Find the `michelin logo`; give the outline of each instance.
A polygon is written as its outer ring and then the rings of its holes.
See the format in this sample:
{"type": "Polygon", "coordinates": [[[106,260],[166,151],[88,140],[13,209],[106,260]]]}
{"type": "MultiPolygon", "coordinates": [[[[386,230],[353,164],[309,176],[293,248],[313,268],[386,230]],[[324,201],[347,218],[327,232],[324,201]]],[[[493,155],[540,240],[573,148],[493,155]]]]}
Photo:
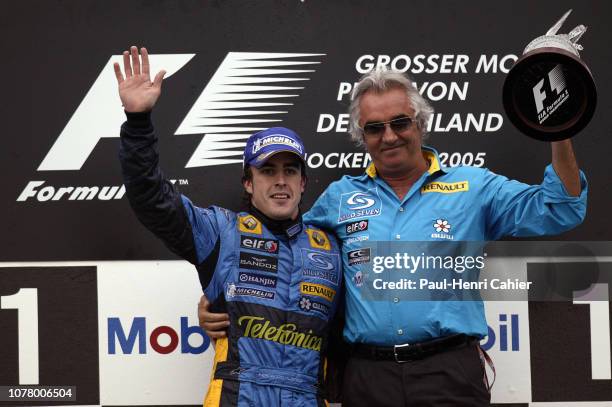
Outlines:
{"type": "Polygon", "coordinates": [[[300,145],[290,138],[279,134],[267,136],[265,138],[257,140],[254,144],[252,150],[253,155],[263,148],[271,144],[279,144],[286,145],[295,149],[301,153],[303,153],[302,148],[300,145]]]}

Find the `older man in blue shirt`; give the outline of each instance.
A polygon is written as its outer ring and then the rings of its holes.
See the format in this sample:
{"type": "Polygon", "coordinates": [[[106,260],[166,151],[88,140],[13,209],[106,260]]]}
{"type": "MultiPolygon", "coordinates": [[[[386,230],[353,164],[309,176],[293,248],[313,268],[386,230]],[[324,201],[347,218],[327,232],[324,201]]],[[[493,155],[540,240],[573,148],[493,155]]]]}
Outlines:
{"type": "Polygon", "coordinates": [[[346,321],[343,338],[352,346],[344,380],[343,406],[480,406],[490,404],[489,388],[485,377],[484,356],[477,343],[488,333],[482,301],[407,301],[391,296],[389,301],[372,301],[363,298],[360,269],[369,261],[369,249],[377,242],[418,241],[486,241],[508,236],[516,237],[554,235],[575,227],[585,218],[587,187],[585,176],[578,168],[570,140],[552,142],[552,164],[546,167],[542,185],[527,185],[476,167],[443,168],[434,149],[423,145],[427,123],[434,110],[403,74],[389,70],[375,70],[363,77],[355,88],[350,109],[350,133],[356,143],[365,146],[373,161],[362,176],[345,176],[328,187],[304,217],[305,221],[334,232],[343,243],[342,255],[346,294],[346,321]]]}

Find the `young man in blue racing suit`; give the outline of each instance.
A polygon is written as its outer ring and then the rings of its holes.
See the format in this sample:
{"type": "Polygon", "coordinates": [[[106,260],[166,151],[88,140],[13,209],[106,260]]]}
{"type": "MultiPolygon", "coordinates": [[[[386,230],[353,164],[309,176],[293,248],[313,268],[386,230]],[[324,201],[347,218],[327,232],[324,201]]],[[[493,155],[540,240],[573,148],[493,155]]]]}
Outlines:
{"type": "Polygon", "coordinates": [[[196,206],[163,176],[158,164],[157,141],[149,115],[162,90],[163,70],[150,82],[147,50],[132,47],[124,55],[124,71],[115,63],[115,72],[119,85],[119,93],[128,118],[121,128],[120,157],[127,196],[139,220],[162,240],[174,252],[196,266],[202,286],[215,311],[228,313],[232,324],[228,337],[217,341],[213,375],[204,406],[325,406],[321,389],[324,373],[323,354],[326,350],[329,328],[339,302],[342,277],[338,243],[322,230],[302,224],[299,204],[306,182],[303,144],[298,135],[287,128],[273,128],[256,133],[249,138],[245,147],[243,185],[250,198],[249,211],[238,213],[214,206],[205,209],[196,206]]]}

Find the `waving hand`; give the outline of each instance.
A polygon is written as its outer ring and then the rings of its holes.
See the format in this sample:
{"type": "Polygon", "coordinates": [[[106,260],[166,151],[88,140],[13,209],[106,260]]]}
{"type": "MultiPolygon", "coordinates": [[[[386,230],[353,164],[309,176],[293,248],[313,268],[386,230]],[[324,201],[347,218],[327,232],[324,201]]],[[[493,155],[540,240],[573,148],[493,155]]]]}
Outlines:
{"type": "Polygon", "coordinates": [[[163,78],[166,72],[163,70],[159,71],[151,83],[149,68],[150,69],[147,49],[142,47],[139,56],[137,46],[132,46],[129,51],[123,51],[123,57],[124,73],[122,73],[119,63],[114,63],[114,70],[119,86],[119,95],[125,110],[129,112],[143,112],[152,110],[152,109],[160,95],[163,78]]]}

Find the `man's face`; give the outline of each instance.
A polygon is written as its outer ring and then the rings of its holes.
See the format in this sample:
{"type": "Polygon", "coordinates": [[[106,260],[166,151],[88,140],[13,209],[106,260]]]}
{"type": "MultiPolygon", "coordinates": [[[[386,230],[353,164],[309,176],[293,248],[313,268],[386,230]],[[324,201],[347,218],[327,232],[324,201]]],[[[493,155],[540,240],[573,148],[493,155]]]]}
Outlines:
{"type": "Polygon", "coordinates": [[[365,93],[360,99],[360,119],[359,124],[361,128],[370,123],[383,122],[399,118],[406,117],[413,119],[412,125],[402,131],[394,131],[388,123],[385,127],[384,132],[374,135],[364,134],[364,142],[378,171],[382,174],[394,175],[404,173],[415,167],[422,158],[421,147],[421,138],[422,134],[416,123],[414,111],[404,89],[400,88],[393,88],[381,93],[370,91],[365,93]]]}
{"type": "Polygon", "coordinates": [[[301,161],[294,153],[282,152],[272,156],[261,168],[251,167],[252,179],[244,181],[245,190],[252,195],[251,203],[264,214],[274,220],[295,219],[299,213],[298,206],[305,187],[305,180],[301,174],[301,161]]]}

